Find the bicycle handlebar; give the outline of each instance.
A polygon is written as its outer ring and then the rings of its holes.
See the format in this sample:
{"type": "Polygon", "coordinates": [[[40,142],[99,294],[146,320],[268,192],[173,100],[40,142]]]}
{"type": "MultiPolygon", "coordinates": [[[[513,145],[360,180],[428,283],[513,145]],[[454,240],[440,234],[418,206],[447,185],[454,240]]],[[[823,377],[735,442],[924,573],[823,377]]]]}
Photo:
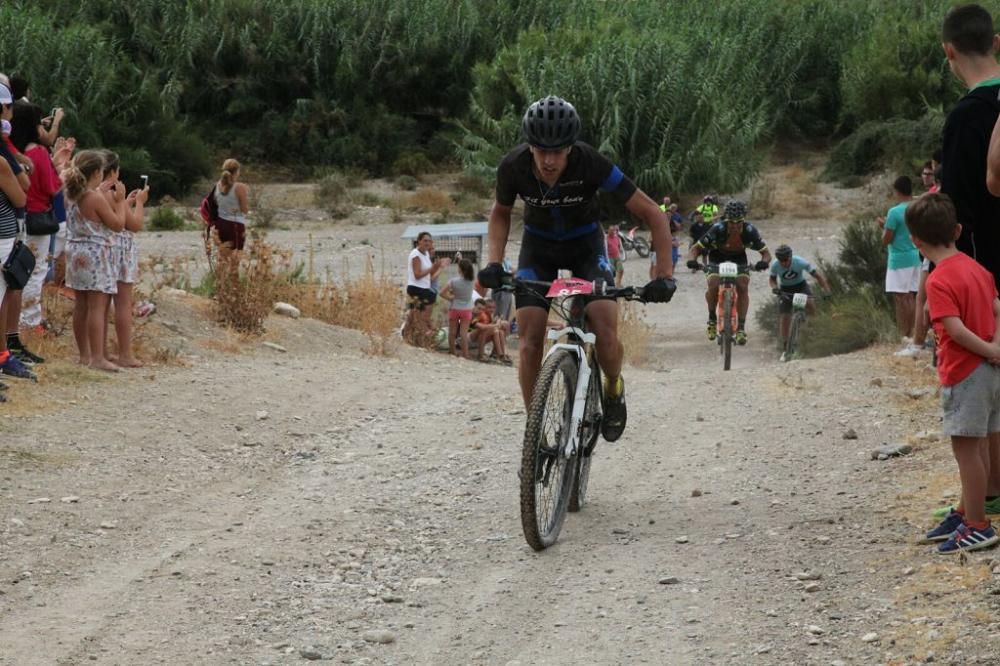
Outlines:
{"type": "MultiPolygon", "coordinates": [[[[607,282],[603,280],[595,280],[590,283],[593,288],[593,293],[587,295],[645,302],[643,296],[644,288],[635,286],[619,287],[608,286],[607,282]]],[[[552,286],[552,282],[522,279],[511,276],[509,283],[499,289],[503,291],[512,291],[517,285],[532,291],[545,295],[552,286]]]]}

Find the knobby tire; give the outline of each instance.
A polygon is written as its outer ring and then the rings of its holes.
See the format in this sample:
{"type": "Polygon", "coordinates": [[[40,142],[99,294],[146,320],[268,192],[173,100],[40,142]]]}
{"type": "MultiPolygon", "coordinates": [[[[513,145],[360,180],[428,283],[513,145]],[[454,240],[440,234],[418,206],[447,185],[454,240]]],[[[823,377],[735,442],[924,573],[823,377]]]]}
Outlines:
{"type": "Polygon", "coordinates": [[[797,350],[799,341],[799,337],[801,333],[801,328],[804,318],[801,314],[797,313],[792,317],[792,320],[787,345],[786,353],[789,360],[797,350]]]}
{"type": "Polygon", "coordinates": [[[540,369],[528,413],[522,452],[520,476],[520,502],[522,527],[527,544],[536,551],[545,549],[556,541],[565,518],[576,471],[576,457],[567,460],[559,454],[559,449],[569,436],[572,407],[577,377],[577,357],[568,350],[561,349],[549,356],[540,369]],[[548,446],[543,450],[543,439],[548,446]]]}
{"type": "Polygon", "coordinates": [[[732,310],[733,306],[732,299],[732,290],[726,289],[723,296],[723,311],[722,315],[724,324],[723,329],[723,356],[724,370],[727,371],[731,369],[731,362],[733,339],[734,333],[732,323],[732,310]]]}

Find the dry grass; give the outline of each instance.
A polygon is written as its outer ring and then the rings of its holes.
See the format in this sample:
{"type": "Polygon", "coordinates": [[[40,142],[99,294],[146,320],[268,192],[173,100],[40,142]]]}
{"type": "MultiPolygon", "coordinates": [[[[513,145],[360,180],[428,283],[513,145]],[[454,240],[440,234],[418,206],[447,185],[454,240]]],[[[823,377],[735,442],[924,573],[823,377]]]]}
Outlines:
{"type": "MultiPolygon", "coordinates": [[[[401,318],[402,300],[400,286],[386,275],[377,273],[371,257],[366,257],[365,270],[357,277],[344,277],[339,280],[328,274],[325,280],[318,280],[310,276],[306,281],[297,283],[287,282],[277,285],[277,299],[292,303],[302,311],[303,315],[329,323],[363,332],[369,340],[369,352],[376,355],[389,355],[394,352],[398,343],[398,330],[401,318]]],[[[350,276],[350,271],[345,267],[344,276],[350,276]]]]}
{"type": "Polygon", "coordinates": [[[624,347],[625,359],[630,365],[641,366],[647,362],[649,357],[649,345],[654,327],[644,320],[642,315],[643,309],[635,303],[625,302],[619,305],[619,336],[624,347]]]}
{"type": "Polygon", "coordinates": [[[275,265],[279,260],[273,247],[261,235],[253,235],[243,252],[217,252],[214,262],[215,313],[221,323],[239,332],[256,334],[262,332],[264,321],[272,309],[275,298],[278,275],[275,265]]]}
{"type": "Polygon", "coordinates": [[[775,199],[776,191],[776,186],[773,178],[765,176],[755,179],[751,187],[749,205],[754,219],[766,219],[774,216],[776,203],[775,199]]]}
{"type": "Polygon", "coordinates": [[[782,169],[775,175],[768,176],[756,182],[751,192],[751,204],[755,217],[760,212],[753,202],[754,197],[759,198],[765,212],[769,215],[783,214],[806,219],[816,219],[828,217],[831,212],[829,203],[820,196],[820,189],[816,170],[807,170],[796,163],[782,169]]]}
{"type": "Polygon", "coordinates": [[[440,188],[426,187],[403,197],[397,207],[416,212],[428,213],[449,214],[455,210],[455,203],[451,196],[440,188]]]}

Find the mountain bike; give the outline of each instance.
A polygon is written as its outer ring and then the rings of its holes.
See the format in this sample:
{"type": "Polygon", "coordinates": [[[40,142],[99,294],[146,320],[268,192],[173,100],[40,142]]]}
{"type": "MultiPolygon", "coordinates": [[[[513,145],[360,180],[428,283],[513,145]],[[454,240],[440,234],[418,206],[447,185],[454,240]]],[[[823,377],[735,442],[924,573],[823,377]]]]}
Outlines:
{"type": "Polygon", "coordinates": [[[802,329],[807,317],[807,309],[810,299],[816,299],[817,297],[802,293],[794,293],[782,291],[779,287],[773,290],[780,302],[791,302],[792,312],[788,338],[784,346],[781,361],[790,361],[798,348],[802,329]]]}
{"type": "Polygon", "coordinates": [[[554,342],[542,362],[527,415],[520,471],[520,503],[522,527],[526,541],[537,552],[556,542],[567,512],[577,512],[585,504],[594,451],[601,431],[602,413],[602,382],[595,349],[596,335],[589,331],[584,311],[589,296],[604,296],[618,299],[643,301],[642,288],[630,287],[615,288],[601,281],[593,282],[573,278],[559,279],[551,283],[516,279],[506,289],[517,287],[552,300],[552,310],[566,321],[566,326],[548,332],[547,339],[554,342]]]}
{"type": "Polygon", "coordinates": [[[705,266],[704,271],[710,274],[718,273],[720,280],[716,311],[717,341],[723,361],[723,367],[725,371],[731,370],[732,349],[735,335],[738,325],[738,295],[736,289],[737,279],[741,273],[740,265],[732,262],[723,262],[718,264],[710,263],[705,266]]]}
{"type": "Polygon", "coordinates": [[[637,235],[638,227],[634,227],[626,234],[620,230],[618,232],[622,247],[623,253],[623,259],[627,257],[627,252],[631,251],[635,251],[639,256],[644,258],[649,256],[650,248],[648,241],[642,236],[637,235]]]}

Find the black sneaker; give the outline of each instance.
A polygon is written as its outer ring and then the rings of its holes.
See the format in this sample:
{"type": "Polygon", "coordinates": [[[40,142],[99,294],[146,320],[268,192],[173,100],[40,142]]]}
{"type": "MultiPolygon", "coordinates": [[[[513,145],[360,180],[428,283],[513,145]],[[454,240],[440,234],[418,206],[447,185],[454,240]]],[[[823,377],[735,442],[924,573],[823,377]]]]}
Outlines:
{"type": "Polygon", "coordinates": [[[33,381],[37,381],[36,376],[11,352],[7,358],[0,366],[0,374],[9,377],[21,379],[28,379],[33,381]]]}
{"type": "Polygon", "coordinates": [[[601,425],[602,436],[606,441],[611,442],[617,441],[621,436],[625,428],[627,419],[627,411],[624,392],[624,382],[622,378],[622,389],[620,394],[616,397],[605,396],[603,406],[604,413],[601,425]]]}
{"type": "Polygon", "coordinates": [[[23,346],[10,347],[10,352],[18,357],[24,364],[29,365],[41,364],[44,363],[44,358],[35,354],[22,345],[23,346]]]}

